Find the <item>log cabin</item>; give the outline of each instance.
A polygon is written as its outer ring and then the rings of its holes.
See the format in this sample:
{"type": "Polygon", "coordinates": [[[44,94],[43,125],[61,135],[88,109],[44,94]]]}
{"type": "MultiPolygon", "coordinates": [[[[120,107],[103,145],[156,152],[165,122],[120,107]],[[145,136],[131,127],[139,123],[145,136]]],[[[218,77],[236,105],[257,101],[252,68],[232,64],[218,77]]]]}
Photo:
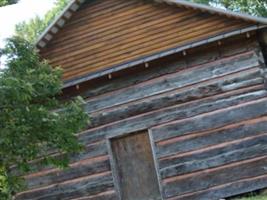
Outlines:
{"type": "Polygon", "coordinates": [[[267,54],[267,19],[245,15],[181,0],[73,0],[39,38],[36,44],[40,54],[44,58],[54,67],[59,66],[64,70],[63,80],[64,85],[62,98],[67,100],[79,95],[87,101],[84,108],[91,118],[91,123],[86,131],[78,134],[79,140],[85,146],[85,150],[79,154],[70,156],[70,166],[66,171],[47,167],[26,175],[27,189],[16,195],[16,200],[217,200],[267,188],[267,70],[266,66],[267,54]]]}

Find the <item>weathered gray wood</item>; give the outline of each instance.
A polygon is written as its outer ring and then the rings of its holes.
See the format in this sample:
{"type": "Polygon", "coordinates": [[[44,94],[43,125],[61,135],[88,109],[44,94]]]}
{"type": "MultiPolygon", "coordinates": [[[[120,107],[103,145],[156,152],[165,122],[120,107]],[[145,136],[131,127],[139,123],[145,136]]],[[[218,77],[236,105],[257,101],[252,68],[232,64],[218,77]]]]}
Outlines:
{"type": "Polygon", "coordinates": [[[228,152],[235,150],[232,148],[240,149],[245,148],[244,143],[248,143],[246,144],[251,146],[256,145],[257,145],[257,141],[255,140],[247,140],[249,141],[244,140],[243,142],[237,141],[233,141],[232,143],[228,143],[224,144],[221,146],[219,145],[212,148],[211,149],[207,148],[194,152],[188,153],[190,154],[184,154],[168,157],[164,159],[160,159],[159,162],[159,168],[161,169],[166,168],[184,163],[190,162],[194,160],[202,160],[206,159],[210,157],[214,157],[221,154],[226,153],[230,153],[228,152]]]}
{"type": "Polygon", "coordinates": [[[204,190],[197,192],[187,194],[171,198],[171,200],[216,200],[234,196],[245,193],[252,192],[257,190],[262,189],[267,187],[267,175],[264,175],[256,177],[252,177],[229,183],[221,185],[216,187],[212,187],[206,190],[204,190]]]}
{"type": "Polygon", "coordinates": [[[187,175],[177,177],[168,179],[163,183],[164,187],[164,196],[167,198],[192,192],[194,192],[229,183],[248,178],[257,176],[266,175],[267,171],[266,167],[261,167],[267,165],[267,156],[261,157],[232,164],[216,168],[201,171],[187,175]],[[200,180],[202,181],[195,181],[200,180]]]}
{"type": "Polygon", "coordinates": [[[71,181],[64,182],[59,184],[51,185],[50,186],[24,192],[17,195],[16,199],[19,200],[25,199],[30,200],[56,200],[60,199],[61,200],[65,200],[69,199],[76,198],[86,195],[94,195],[107,190],[111,188],[113,188],[113,182],[112,178],[111,173],[103,173],[105,174],[91,177],[84,177],[79,179],[75,179],[71,181]]]}
{"type": "Polygon", "coordinates": [[[161,144],[156,144],[155,150],[158,158],[167,157],[165,156],[170,156],[177,153],[182,153],[196,150],[207,147],[225,142],[230,142],[234,140],[241,139],[247,137],[259,135],[267,132],[267,118],[262,118],[255,122],[246,122],[238,124],[233,127],[224,127],[220,129],[212,131],[201,133],[201,132],[191,136],[192,137],[181,137],[176,140],[171,140],[165,143],[161,144]]]}
{"type": "MultiPolygon", "coordinates": [[[[220,109],[239,104],[239,103],[244,102],[266,96],[266,91],[262,90],[254,93],[256,94],[250,94],[242,95],[238,97],[230,95],[230,98],[227,94],[220,96],[215,96],[204,99],[187,104],[170,107],[160,110],[133,117],[100,127],[94,128],[84,132],[80,137],[80,140],[89,143],[97,140],[103,139],[108,136],[110,137],[113,136],[125,134],[150,128],[159,124],[166,123],[170,121],[182,119],[192,117],[206,112],[210,112],[215,110],[220,109]],[[245,96],[249,97],[248,100],[245,96]]],[[[267,110],[262,109],[267,106],[266,102],[267,100],[263,99],[263,100],[252,102],[250,106],[244,105],[244,107],[249,107],[244,109],[248,110],[249,108],[253,111],[246,116],[247,113],[243,112],[237,112],[241,115],[239,119],[235,119],[235,121],[240,121],[260,116],[264,114],[267,114],[267,110]]],[[[168,133],[160,134],[162,133],[159,128],[155,129],[152,129],[152,131],[157,131],[156,137],[152,136],[157,139],[163,136],[166,140],[168,133]]],[[[243,110],[243,106],[240,106],[239,110],[243,110]]],[[[233,112],[239,109],[233,109],[232,113],[233,112]]]]}
{"type": "Polygon", "coordinates": [[[98,194],[94,195],[84,196],[80,198],[70,199],[73,200],[118,200],[118,197],[115,191],[113,190],[109,190],[111,191],[102,192],[98,194]]]}
{"type": "MultiPolygon", "coordinates": [[[[83,160],[101,156],[104,156],[108,154],[108,150],[105,141],[99,141],[96,143],[92,143],[94,144],[87,143],[84,150],[82,150],[82,152],[71,155],[69,157],[70,164],[73,163],[83,160]]],[[[31,172],[28,173],[34,173],[42,171],[47,170],[54,168],[54,166],[43,166],[42,163],[42,159],[40,159],[31,162],[31,172]]],[[[59,159],[63,157],[64,155],[56,153],[54,154],[50,155],[56,159],[59,159]]],[[[13,167],[12,172],[15,175],[22,176],[22,174],[19,174],[16,169],[17,168],[13,167]]],[[[83,142],[82,140],[81,142],[85,144],[84,140],[83,142]]]]}
{"type": "Polygon", "coordinates": [[[171,90],[189,85],[214,78],[222,76],[250,68],[259,66],[258,56],[252,52],[248,52],[248,53],[234,57],[229,58],[198,67],[168,75],[163,76],[144,83],[138,84],[131,87],[122,89],[115,92],[110,93],[88,100],[84,110],[91,112],[114,106],[133,101],[154,95],[163,93],[171,90]]]}
{"type": "Polygon", "coordinates": [[[265,98],[259,100],[231,107],[224,109],[218,110],[207,114],[203,114],[198,116],[183,120],[173,122],[166,125],[161,126],[153,128],[152,130],[155,141],[159,141],[191,133],[199,132],[213,128],[216,128],[224,126],[228,124],[237,122],[261,116],[266,115],[267,105],[267,99],[265,98]]]}
{"type": "Polygon", "coordinates": [[[210,168],[218,167],[224,165],[234,162],[251,159],[257,157],[267,155],[267,134],[258,137],[254,137],[249,139],[244,139],[240,141],[232,142],[228,145],[223,147],[210,147],[203,152],[199,153],[195,153],[190,156],[183,157],[179,161],[179,157],[173,159],[177,165],[173,165],[171,158],[169,160],[167,167],[160,170],[162,179],[174,176],[176,176],[210,168]],[[188,159],[191,157],[191,160],[188,159]],[[188,160],[185,162],[183,161],[188,160]],[[213,153],[216,152],[216,154],[213,153]]]}
{"type": "Polygon", "coordinates": [[[105,158],[100,158],[96,159],[96,161],[92,160],[86,161],[81,161],[77,163],[73,164],[68,168],[64,170],[51,170],[51,172],[41,172],[37,174],[34,177],[33,175],[26,177],[27,188],[32,189],[58,183],[74,179],[99,173],[107,171],[110,171],[110,165],[109,161],[107,157],[103,157],[105,158]]]}
{"type": "MultiPolygon", "coordinates": [[[[32,163],[36,173],[26,176],[29,190],[18,195],[17,200],[57,199],[68,200],[118,200],[119,196],[114,192],[114,181],[112,177],[108,155],[108,149],[105,139],[111,137],[124,135],[151,128],[151,139],[157,141],[153,146],[156,153],[155,160],[159,166],[158,171],[162,179],[162,186],[165,197],[182,200],[216,200],[230,196],[267,187],[266,164],[267,146],[267,118],[262,116],[267,116],[267,91],[263,88],[265,76],[262,56],[259,52],[259,47],[253,35],[250,39],[230,40],[225,44],[223,39],[222,45],[216,44],[187,52],[187,56],[171,57],[150,63],[149,68],[142,70],[117,78],[117,73],[112,80],[90,86],[84,91],[85,84],[81,86],[80,94],[89,98],[85,109],[91,114],[92,123],[90,129],[79,135],[79,141],[86,145],[85,151],[79,154],[71,155],[71,167],[63,171],[54,170],[50,167],[40,167],[37,162],[32,163]]],[[[57,159],[62,156],[52,153],[57,159]]]]}
{"type": "Polygon", "coordinates": [[[219,79],[211,80],[209,81],[191,85],[177,90],[173,90],[162,94],[153,96],[142,100],[132,102],[119,106],[98,112],[90,114],[91,123],[89,127],[94,127],[112,122],[123,119],[146,112],[147,112],[178,104],[187,102],[199,99],[229,91],[245,87],[249,87],[254,85],[263,84],[264,80],[261,76],[261,72],[259,68],[252,68],[252,69],[232,74],[219,79]]]}
{"type": "MultiPolygon", "coordinates": [[[[91,97],[99,95],[126,87],[152,79],[166,74],[173,73],[180,70],[205,63],[211,62],[218,59],[222,59],[223,57],[227,57],[246,52],[252,50],[256,50],[260,48],[254,37],[247,39],[246,37],[245,42],[243,37],[239,38],[235,37],[224,41],[222,46],[214,46],[214,44],[204,47],[199,48],[193,52],[194,53],[189,52],[190,56],[177,58],[177,55],[173,56],[169,58],[164,58],[164,60],[160,62],[150,62],[150,69],[142,69],[142,71],[134,73],[134,75],[129,78],[129,76],[123,76],[107,81],[102,82],[98,82],[97,85],[87,86],[84,91],[80,91],[79,95],[83,96],[85,98],[91,97]]],[[[68,98],[68,91],[63,95],[68,98]]]]}
{"type": "Polygon", "coordinates": [[[157,200],[161,200],[161,196],[160,194],[154,162],[150,143],[148,133],[144,132],[134,134],[121,138],[111,139],[111,145],[113,152],[114,159],[116,164],[116,170],[121,196],[121,200],[145,200],[150,199],[157,200]]]}
{"type": "Polygon", "coordinates": [[[119,79],[113,79],[109,81],[107,81],[103,83],[99,83],[97,86],[91,87],[87,89],[80,95],[84,97],[84,98],[88,98],[100,95],[109,92],[114,91],[127,87],[155,78],[159,77],[166,74],[174,73],[180,70],[186,69],[186,65],[185,60],[179,60],[175,59],[168,62],[168,64],[164,64],[164,68],[160,63],[160,65],[156,64],[152,67],[147,69],[144,68],[141,72],[136,72],[135,75],[130,78],[127,76],[120,77],[119,79]]]}

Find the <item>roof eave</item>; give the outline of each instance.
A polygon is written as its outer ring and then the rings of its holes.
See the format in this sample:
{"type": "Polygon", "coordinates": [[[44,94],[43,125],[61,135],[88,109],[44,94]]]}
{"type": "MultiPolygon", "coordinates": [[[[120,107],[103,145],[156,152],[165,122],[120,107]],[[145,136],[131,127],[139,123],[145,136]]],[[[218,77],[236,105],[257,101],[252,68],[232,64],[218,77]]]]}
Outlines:
{"type": "MultiPolygon", "coordinates": [[[[40,36],[37,40],[35,44],[38,49],[44,48],[47,44],[53,37],[54,36],[52,35],[57,33],[61,27],[63,27],[65,23],[73,14],[86,0],[71,0],[70,2],[57,18],[50,24],[40,36]]],[[[256,23],[256,24],[260,24],[267,25],[267,18],[257,17],[252,16],[245,14],[237,13],[230,11],[217,8],[205,5],[194,3],[188,1],[182,0],[154,0],[158,2],[163,2],[169,4],[174,4],[177,6],[182,6],[188,8],[204,11],[202,12],[208,12],[214,14],[218,14],[230,17],[231,18],[235,18],[244,20],[256,23]]]]}
{"type": "Polygon", "coordinates": [[[267,26],[267,18],[252,16],[247,14],[234,12],[232,11],[226,10],[219,8],[214,7],[202,4],[194,3],[189,1],[181,0],[156,0],[154,1],[160,2],[164,2],[168,4],[174,4],[177,6],[181,6],[189,8],[192,8],[197,10],[206,11],[212,14],[217,14],[215,13],[222,15],[227,16],[231,18],[235,18],[252,22],[262,24],[266,24],[267,26]]]}
{"type": "Polygon", "coordinates": [[[267,26],[267,25],[255,25],[245,28],[236,30],[222,34],[206,39],[205,39],[195,42],[174,48],[161,52],[135,60],[125,63],[119,64],[121,65],[112,66],[106,69],[92,73],[84,75],[85,76],[75,78],[64,82],[63,88],[66,88],[74,86],[82,83],[88,81],[102,77],[119,71],[128,69],[144,63],[147,63],[152,61],[158,59],[171,55],[181,52],[207,44],[235,36],[252,31],[255,31],[259,29],[266,28],[267,26]]]}

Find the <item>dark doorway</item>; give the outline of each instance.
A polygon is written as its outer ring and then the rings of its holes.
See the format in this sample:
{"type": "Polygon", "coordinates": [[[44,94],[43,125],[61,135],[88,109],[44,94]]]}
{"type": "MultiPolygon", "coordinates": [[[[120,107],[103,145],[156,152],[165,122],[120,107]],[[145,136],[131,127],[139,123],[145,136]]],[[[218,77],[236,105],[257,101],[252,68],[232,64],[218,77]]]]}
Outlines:
{"type": "Polygon", "coordinates": [[[141,132],[143,133],[132,134],[132,135],[111,140],[111,146],[113,153],[115,164],[115,168],[117,176],[117,180],[122,200],[161,200],[161,197],[159,189],[158,181],[156,173],[149,136],[147,132],[141,132]]]}

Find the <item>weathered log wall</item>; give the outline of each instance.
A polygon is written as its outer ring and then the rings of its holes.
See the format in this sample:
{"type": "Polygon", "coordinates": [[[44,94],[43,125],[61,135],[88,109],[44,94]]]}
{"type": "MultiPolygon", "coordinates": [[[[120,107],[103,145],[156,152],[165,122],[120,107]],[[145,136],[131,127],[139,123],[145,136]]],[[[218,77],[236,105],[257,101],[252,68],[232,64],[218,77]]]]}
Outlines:
{"type": "Polygon", "coordinates": [[[84,89],[79,93],[87,98],[86,110],[91,116],[92,123],[88,129],[79,135],[79,139],[86,147],[85,151],[70,158],[71,162],[70,168],[63,171],[51,168],[39,168],[37,163],[33,163],[36,167],[36,172],[26,176],[28,190],[17,195],[17,200],[54,199],[69,200],[117,200],[118,196],[115,190],[111,167],[107,138],[129,134],[148,129],[152,140],[157,169],[160,179],[160,186],[163,199],[174,200],[215,200],[267,187],[267,91],[264,85],[264,71],[266,67],[255,35],[251,35],[249,39],[244,36],[223,41],[221,45],[215,44],[199,49],[187,52],[187,56],[175,56],[167,62],[163,60],[146,70],[110,80],[102,84],[84,89]]]}

